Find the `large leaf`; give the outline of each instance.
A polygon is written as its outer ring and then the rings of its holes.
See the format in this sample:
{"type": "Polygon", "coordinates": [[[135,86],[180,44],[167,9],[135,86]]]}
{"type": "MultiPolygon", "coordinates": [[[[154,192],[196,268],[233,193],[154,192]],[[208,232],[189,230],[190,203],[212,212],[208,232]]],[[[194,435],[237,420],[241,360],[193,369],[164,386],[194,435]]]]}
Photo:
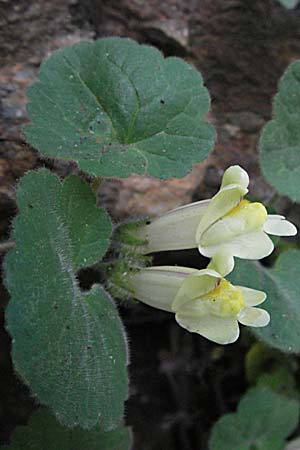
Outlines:
{"type": "Polygon", "coordinates": [[[88,428],[100,422],[103,429],[109,429],[117,425],[123,414],[123,402],[127,395],[126,352],[122,326],[114,303],[100,287],[94,287],[88,292],[81,292],[76,277],[76,270],[101,258],[106,248],[111,229],[109,220],[105,212],[96,208],[93,194],[85,183],[76,177],[70,177],[62,185],[57,177],[46,170],[30,172],[23,178],[17,192],[17,200],[20,213],[15,222],[14,238],[17,246],[5,259],[6,281],[12,297],[7,309],[6,319],[7,327],[13,338],[12,354],[16,370],[41,402],[51,407],[61,421],[69,426],[81,425],[88,428]]]}
{"type": "Polygon", "coordinates": [[[109,432],[103,432],[98,427],[88,431],[79,428],[69,429],[64,427],[57,422],[54,417],[46,411],[41,411],[34,414],[31,418],[27,426],[18,427],[14,433],[12,438],[11,445],[3,447],[3,450],[97,450],[130,450],[131,446],[131,437],[129,429],[122,427],[109,432]]]}
{"type": "Polygon", "coordinates": [[[300,264],[300,251],[296,250],[291,250],[281,254],[276,262],[274,267],[270,269],[264,268],[260,263],[247,261],[238,261],[234,271],[230,277],[234,284],[245,286],[261,290],[267,292],[267,300],[263,303],[262,307],[270,312],[271,319],[270,324],[266,327],[253,329],[256,335],[272,346],[276,347],[286,352],[300,352],[300,286],[299,282],[300,264]]]}
{"type": "Polygon", "coordinates": [[[275,97],[274,106],[274,118],[265,127],[260,140],[260,162],[262,170],[269,183],[275,187],[279,193],[289,196],[294,201],[300,201],[300,180],[299,176],[300,166],[300,129],[299,125],[300,119],[300,61],[296,61],[289,66],[279,84],[279,91],[275,97]]]}
{"type": "Polygon", "coordinates": [[[32,124],[26,127],[26,140],[46,156],[76,161],[83,170],[97,176],[127,177],[133,174],[150,174],[157,177],[184,176],[191,169],[192,164],[204,160],[214,143],[214,134],[213,127],[202,120],[209,108],[209,95],[203,84],[201,76],[194,68],[178,58],[170,57],[165,59],[156,48],[138,44],[130,39],[106,38],[93,42],[82,42],[56,52],[42,64],[39,82],[34,84],[28,91],[29,102],[28,111],[32,124]]]}
{"type": "Polygon", "coordinates": [[[283,450],[284,446],[284,440],[297,427],[299,416],[299,404],[296,400],[285,397],[274,392],[267,388],[256,388],[249,391],[240,401],[237,413],[232,413],[224,415],[215,425],[213,429],[210,441],[210,450],[222,450],[226,449],[235,450],[283,450]]]}

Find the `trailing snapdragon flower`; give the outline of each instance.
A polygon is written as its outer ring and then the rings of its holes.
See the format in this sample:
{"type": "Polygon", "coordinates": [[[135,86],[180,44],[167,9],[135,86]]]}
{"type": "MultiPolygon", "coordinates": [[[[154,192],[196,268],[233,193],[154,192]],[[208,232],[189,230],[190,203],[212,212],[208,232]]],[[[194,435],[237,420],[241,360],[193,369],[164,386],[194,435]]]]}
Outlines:
{"type": "Polygon", "coordinates": [[[135,236],[144,242],[143,253],[148,253],[166,250],[178,250],[198,247],[200,253],[207,257],[212,257],[221,251],[225,251],[234,256],[246,259],[260,259],[269,255],[274,250],[274,245],[268,234],[283,236],[291,236],[297,233],[296,227],[282,216],[278,215],[268,215],[266,209],[260,202],[250,202],[243,197],[248,193],[249,178],[247,172],[239,166],[231,166],[224,173],[220,190],[212,199],[193,203],[172,210],[153,220],[148,224],[144,224],[134,229],[135,236]]]}
{"type": "Polygon", "coordinates": [[[174,313],[177,323],[189,331],[197,333],[218,344],[228,344],[237,340],[239,336],[239,323],[254,327],[262,327],[268,325],[270,318],[268,312],[255,306],[261,304],[266,298],[266,293],[241,286],[234,286],[224,278],[233,268],[233,259],[224,254],[218,254],[210,263],[207,269],[199,270],[183,267],[166,266],[145,268],[132,273],[125,273],[126,280],[134,297],[144,303],[156,308],[174,313]]]}

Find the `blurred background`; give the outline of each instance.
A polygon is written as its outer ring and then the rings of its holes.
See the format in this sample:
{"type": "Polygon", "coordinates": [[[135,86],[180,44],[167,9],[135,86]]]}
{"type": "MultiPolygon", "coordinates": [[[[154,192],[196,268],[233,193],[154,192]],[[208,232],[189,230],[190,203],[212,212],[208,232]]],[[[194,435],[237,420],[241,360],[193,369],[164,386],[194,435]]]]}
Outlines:
{"type": "MultiPolygon", "coordinates": [[[[0,92],[1,98],[0,121],[0,227],[1,242],[9,238],[11,220],[16,213],[15,191],[18,181],[27,170],[45,166],[62,176],[78,171],[74,164],[45,160],[23,141],[22,126],[28,121],[26,111],[26,88],[36,79],[41,61],[58,48],[83,40],[92,40],[107,36],[124,36],[155,46],[167,56],[180,56],[201,71],[212,100],[211,111],[207,119],[217,127],[216,148],[206,161],[194,167],[193,171],[183,179],[156,180],[150,177],[131,177],[125,180],[105,180],[98,191],[98,201],[108,209],[115,223],[130,217],[153,216],[187,202],[211,197],[218,190],[223,170],[231,164],[239,164],[249,172],[251,179],[250,194],[265,201],[273,196],[274,191],[263,179],[259,171],[257,142],[262,128],[271,115],[272,99],[276,91],[278,81],[289,63],[300,58],[300,8],[286,9],[276,0],[25,0],[0,0],[0,92]]],[[[222,414],[234,410],[247,385],[244,367],[244,358],[254,338],[244,332],[238,344],[221,348],[177,326],[172,315],[154,310],[143,305],[121,306],[131,351],[130,377],[131,381],[130,396],[126,408],[126,423],[132,427],[134,435],[134,450],[206,450],[211,427],[222,414]]],[[[27,390],[14,375],[10,360],[10,339],[4,329],[3,312],[9,297],[2,285],[0,303],[0,443],[7,442],[14,428],[27,422],[31,412],[38,407],[27,390]]],[[[205,263],[195,251],[159,254],[154,261],[159,264],[175,264],[202,267],[205,263]]],[[[286,198],[281,198],[279,209],[299,226],[300,210],[286,198]]],[[[97,279],[97,274],[90,270],[81,274],[82,287],[87,287],[97,279]]]]}

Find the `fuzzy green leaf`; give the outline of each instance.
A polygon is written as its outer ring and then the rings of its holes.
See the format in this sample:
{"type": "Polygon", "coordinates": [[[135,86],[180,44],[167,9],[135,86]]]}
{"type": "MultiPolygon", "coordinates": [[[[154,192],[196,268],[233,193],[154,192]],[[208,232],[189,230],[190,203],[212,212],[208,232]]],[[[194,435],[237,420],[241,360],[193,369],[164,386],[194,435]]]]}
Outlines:
{"type": "Polygon", "coordinates": [[[300,353],[300,304],[299,300],[300,296],[300,286],[299,282],[300,264],[300,250],[291,250],[281,254],[277,260],[273,268],[269,269],[265,268],[259,263],[247,261],[238,261],[230,278],[234,284],[261,290],[267,293],[267,300],[263,303],[262,307],[270,313],[271,319],[270,324],[266,327],[252,329],[257,336],[270,345],[286,352],[300,353]]]}
{"type": "Polygon", "coordinates": [[[43,63],[40,74],[40,81],[31,86],[28,92],[29,101],[28,110],[32,123],[26,127],[25,132],[28,142],[46,156],[76,161],[82,170],[97,176],[127,177],[133,174],[149,174],[161,178],[185,176],[193,164],[206,158],[214,143],[214,131],[212,126],[202,120],[209,108],[209,95],[203,84],[201,76],[194,68],[178,58],[172,57],[166,58],[155,48],[138,44],[130,39],[114,38],[105,38],[94,42],[82,42],[55,52],[50,58],[43,63]]]}
{"type": "Polygon", "coordinates": [[[213,428],[209,446],[210,450],[222,450],[226,449],[235,450],[283,450],[285,438],[292,433],[298,424],[299,414],[299,404],[296,400],[285,397],[274,392],[267,388],[256,388],[249,391],[242,399],[239,404],[238,411],[234,413],[227,414],[220,418],[213,428]]]}
{"type": "Polygon", "coordinates": [[[300,117],[300,61],[296,61],[290,65],[284,74],[279,84],[279,90],[275,98],[273,112],[273,119],[264,128],[260,141],[260,162],[263,173],[270,184],[275,187],[280,194],[287,195],[294,201],[300,201],[300,182],[299,178],[300,162],[300,129],[299,125],[300,117]]]}
{"type": "Polygon", "coordinates": [[[59,424],[52,415],[47,412],[42,410],[34,414],[31,418],[27,426],[18,427],[12,437],[11,445],[3,447],[3,450],[97,450],[130,450],[131,446],[131,437],[129,428],[121,427],[109,432],[103,432],[98,427],[88,431],[79,428],[69,429],[59,424]]]}
{"type": "Polygon", "coordinates": [[[57,177],[45,169],[38,172],[30,172],[22,179],[17,192],[17,200],[20,213],[14,223],[15,227],[13,235],[17,246],[5,258],[6,283],[12,296],[6,314],[6,325],[13,338],[12,356],[16,370],[40,402],[50,406],[62,423],[71,426],[80,425],[88,429],[99,422],[104,430],[117,426],[123,414],[123,403],[127,395],[126,350],[122,327],[116,307],[108,295],[100,287],[94,286],[89,292],[81,292],[76,277],[76,270],[101,258],[106,250],[111,230],[110,222],[105,211],[96,208],[94,195],[86,184],[77,177],[70,177],[62,184],[57,177]]]}
{"type": "Polygon", "coordinates": [[[88,185],[75,176],[70,176],[64,181],[64,185],[58,200],[58,207],[60,211],[61,219],[69,230],[71,240],[73,268],[78,269],[84,267],[90,266],[101,259],[105,253],[109,245],[109,239],[112,232],[112,225],[109,217],[104,209],[98,209],[95,205],[96,202],[94,194],[88,185]]]}

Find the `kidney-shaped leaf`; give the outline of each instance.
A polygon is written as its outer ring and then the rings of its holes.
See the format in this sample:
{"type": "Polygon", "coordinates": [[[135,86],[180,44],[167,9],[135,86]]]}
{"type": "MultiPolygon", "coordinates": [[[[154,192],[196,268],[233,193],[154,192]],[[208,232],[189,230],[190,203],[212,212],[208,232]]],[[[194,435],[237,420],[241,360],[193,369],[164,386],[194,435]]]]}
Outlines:
{"type": "Polygon", "coordinates": [[[275,97],[274,106],[274,118],[265,127],[260,140],[260,162],[262,170],[269,183],[275,187],[279,193],[289,196],[294,201],[300,201],[300,181],[299,177],[300,163],[300,129],[299,125],[300,119],[300,61],[296,61],[290,65],[284,74],[279,84],[279,91],[275,97]]]}
{"type": "Polygon", "coordinates": [[[52,415],[45,411],[39,411],[32,416],[27,426],[18,427],[14,433],[10,445],[3,447],[3,450],[98,450],[130,450],[131,446],[131,436],[128,428],[122,427],[116,429],[108,432],[104,432],[98,427],[88,430],[83,430],[79,428],[69,429],[59,424],[52,415]]]}
{"type": "Polygon", "coordinates": [[[100,422],[103,429],[110,429],[118,424],[123,413],[123,402],[127,395],[126,350],[122,326],[115,305],[101,287],[94,287],[88,292],[81,292],[76,277],[76,270],[101,258],[106,249],[111,230],[111,224],[105,211],[96,208],[93,194],[85,183],[76,177],[70,177],[62,184],[57,177],[46,170],[28,173],[21,182],[17,192],[17,200],[20,213],[14,223],[15,227],[13,235],[17,247],[9,253],[5,260],[6,282],[12,297],[6,312],[6,326],[13,338],[12,356],[16,370],[42,403],[50,406],[60,420],[70,426],[80,425],[89,428],[100,422]]]}
{"type": "Polygon", "coordinates": [[[270,324],[266,327],[253,329],[257,336],[272,346],[276,347],[283,351],[299,353],[300,351],[300,286],[299,282],[300,264],[300,251],[296,250],[291,250],[281,254],[276,262],[274,267],[270,269],[266,269],[259,263],[247,261],[238,261],[234,271],[230,277],[234,284],[261,290],[267,293],[267,300],[263,303],[263,308],[269,311],[271,318],[270,324]]]}
{"type": "Polygon", "coordinates": [[[261,450],[283,450],[285,438],[292,433],[298,424],[299,414],[299,404],[296,400],[285,397],[274,392],[267,388],[256,388],[249,391],[242,399],[239,404],[238,411],[234,413],[227,414],[220,418],[213,428],[209,446],[210,450],[222,450],[226,449],[235,450],[250,450],[254,449],[261,450]]]}
{"type": "Polygon", "coordinates": [[[207,113],[209,108],[209,95],[203,84],[201,76],[194,68],[178,58],[172,57],[166,58],[155,48],[138,44],[130,39],[114,38],[105,38],[94,42],[82,42],[55,52],[50,58],[43,63],[40,74],[40,81],[31,86],[28,92],[29,102],[28,111],[32,124],[27,126],[25,131],[28,142],[46,156],[76,161],[82,170],[98,176],[126,177],[131,175],[148,173],[157,177],[184,176],[191,169],[192,164],[204,160],[214,143],[214,132],[212,126],[203,121],[203,115],[207,113]]]}

